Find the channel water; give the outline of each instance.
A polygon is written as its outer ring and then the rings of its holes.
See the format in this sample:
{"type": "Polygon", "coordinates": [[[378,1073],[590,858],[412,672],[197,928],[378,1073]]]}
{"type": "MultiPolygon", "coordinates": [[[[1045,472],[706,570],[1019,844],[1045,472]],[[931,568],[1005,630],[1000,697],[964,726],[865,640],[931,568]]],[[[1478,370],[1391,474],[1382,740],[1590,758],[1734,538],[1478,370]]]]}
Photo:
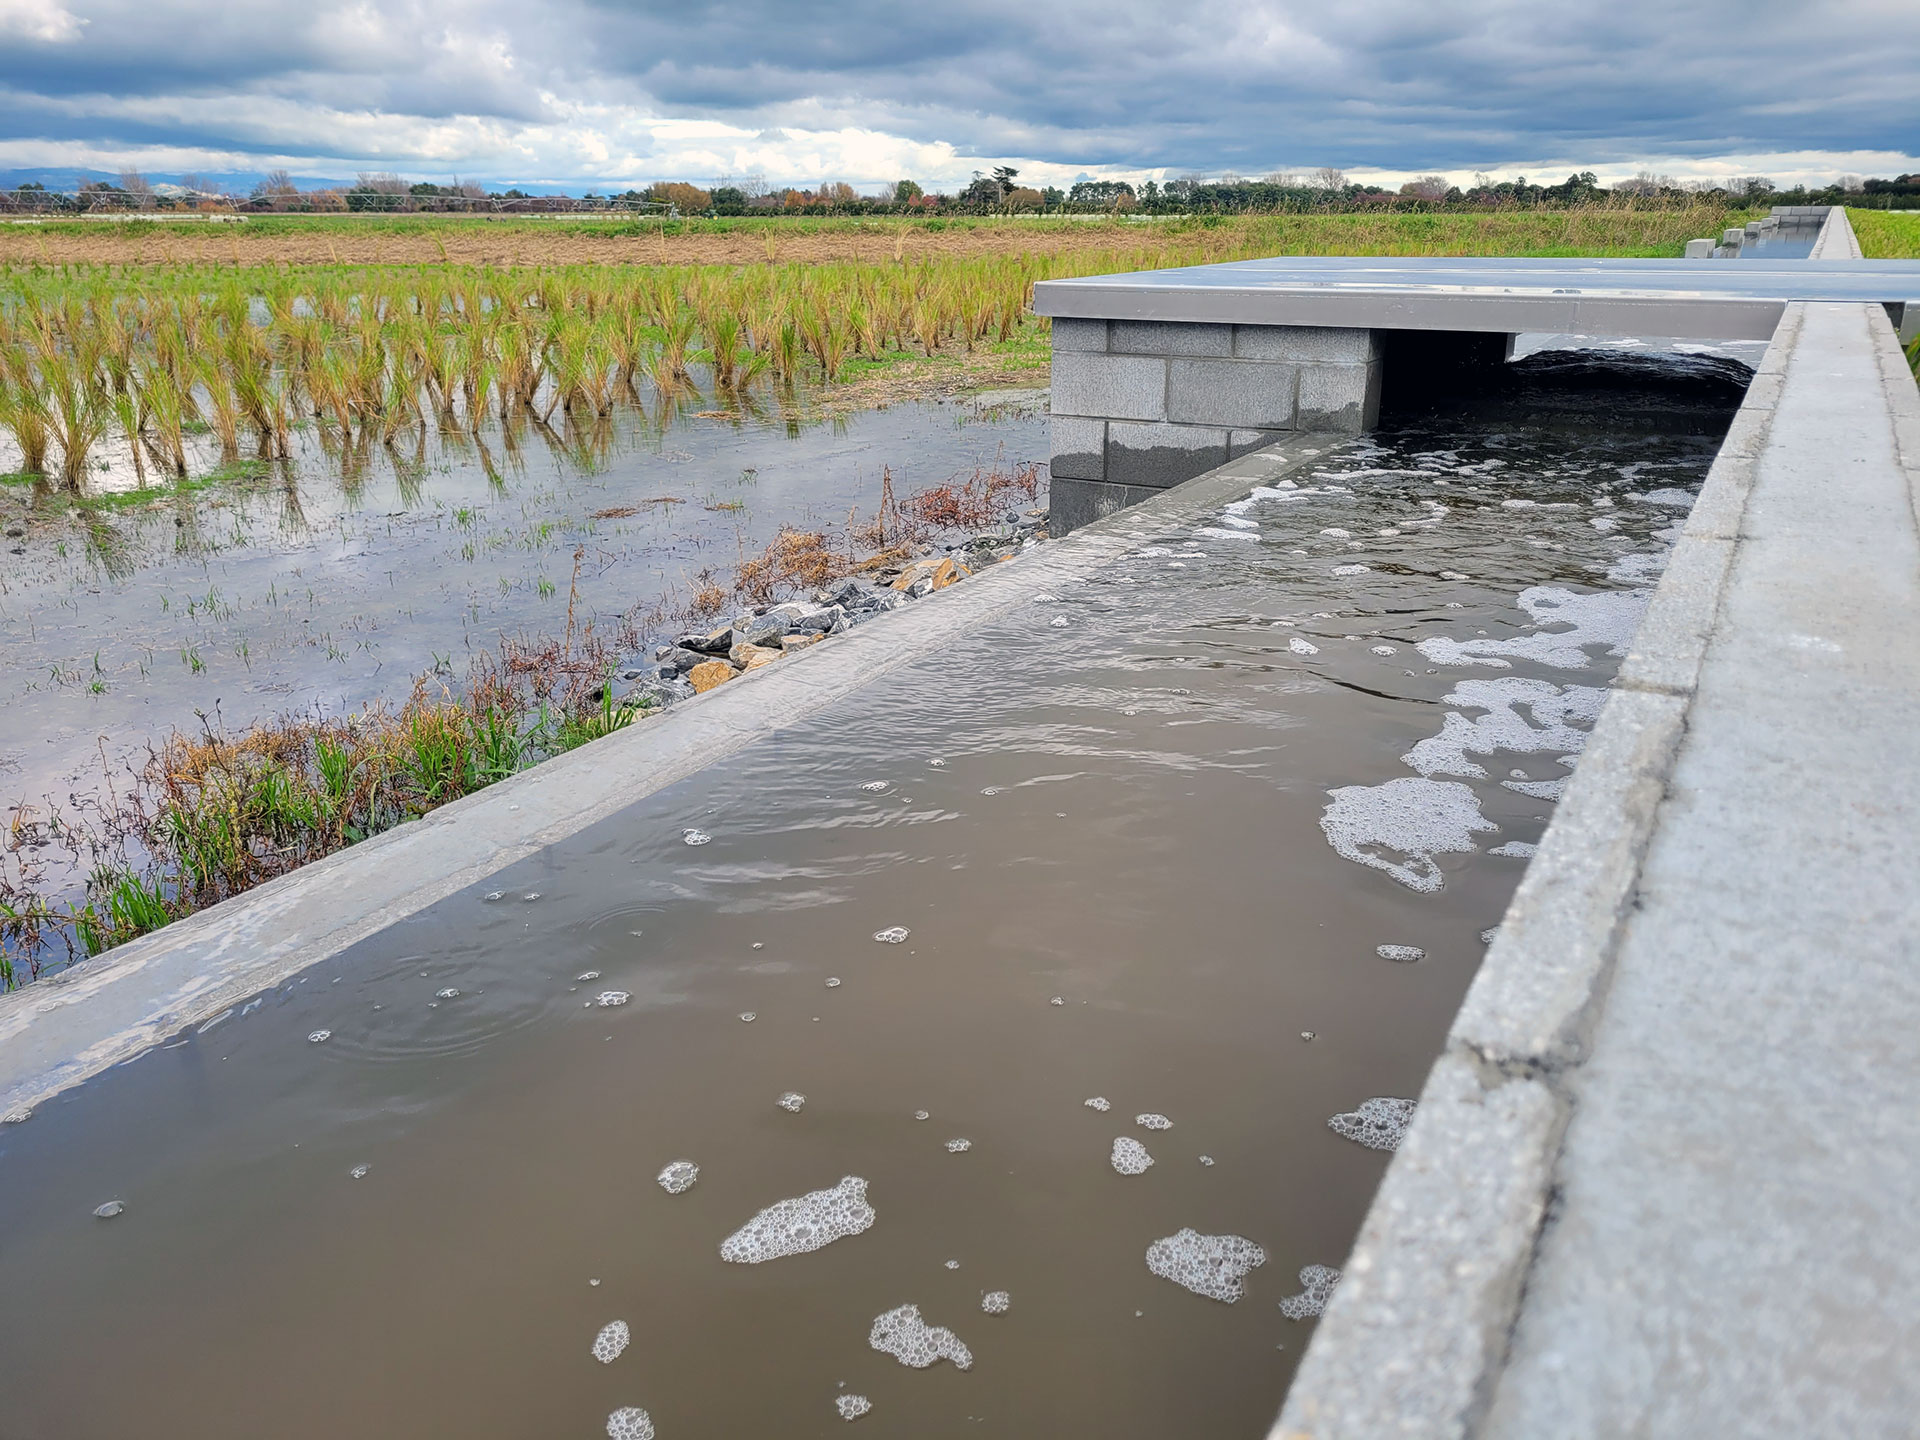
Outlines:
{"type": "MultiPolygon", "coordinates": [[[[1274,1414],[1442,1037],[1550,813],[1729,415],[1724,384],[1665,426],[1614,424],[1609,390],[1565,391],[1550,403],[1418,420],[1353,443],[1195,525],[1129,514],[1130,554],[782,733],[367,941],[191,1033],[0,1128],[0,1439],[820,1435],[968,1436],[1260,1435],[1274,1414]]],[[[1685,362],[1649,361],[1641,375],[1685,393],[1685,362]]]]}

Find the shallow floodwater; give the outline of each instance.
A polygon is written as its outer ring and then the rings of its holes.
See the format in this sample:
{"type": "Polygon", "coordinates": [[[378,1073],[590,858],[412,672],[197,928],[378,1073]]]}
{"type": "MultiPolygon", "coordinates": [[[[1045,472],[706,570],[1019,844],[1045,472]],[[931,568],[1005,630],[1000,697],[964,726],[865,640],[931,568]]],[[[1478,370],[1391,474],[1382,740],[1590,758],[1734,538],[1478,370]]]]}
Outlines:
{"type": "MultiPolygon", "coordinates": [[[[495,426],[478,437],[437,437],[416,456],[410,436],[396,453],[377,445],[350,479],[306,432],[296,460],[253,483],[221,485],[82,520],[36,518],[23,537],[0,542],[0,801],[41,803],[100,785],[103,749],[113,767],[174,727],[195,730],[202,710],[236,729],[274,714],[351,711],[372,700],[402,701],[419,675],[464,676],[470,658],[507,635],[560,636],[572,616],[611,635],[622,619],[691,593],[703,569],[721,574],[762,549],[782,526],[833,527],[879,506],[884,469],[901,495],[986,466],[1045,459],[1045,421],[1032,397],[1004,391],[1005,404],[911,402],[822,422],[789,422],[776,415],[677,414],[664,423],[630,407],[618,411],[597,446],[546,444],[530,426],[510,450],[495,426]]],[[[132,486],[132,473],[116,470],[95,482],[106,490],[132,486]]]]}
{"type": "Polygon", "coordinates": [[[367,942],[222,1020],[0,1128],[0,1326],[8,1338],[1,1437],[597,1436],[610,1433],[691,1436],[862,1435],[1262,1435],[1311,1333],[1311,1302],[1343,1260],[1389,1156],[1348,1136],[1384,1140],[1417,1091],[1558,794],[1670,538],[1711,458],[1714,436],[1602,436],[1457,425],[1358,442],[1282,486],[1171,532],[1140,520],[1133,555],[762,744],[367,942]]]}

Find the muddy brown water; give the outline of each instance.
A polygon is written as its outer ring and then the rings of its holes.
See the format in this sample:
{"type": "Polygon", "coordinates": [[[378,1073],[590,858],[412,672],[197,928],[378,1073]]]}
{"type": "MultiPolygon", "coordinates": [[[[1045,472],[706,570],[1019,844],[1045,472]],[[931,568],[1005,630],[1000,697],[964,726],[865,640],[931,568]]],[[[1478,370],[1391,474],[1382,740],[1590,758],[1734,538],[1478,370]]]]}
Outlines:
{"type": "MultiPolygon", "coordinates": [[[[1300,489],[1170,533],[1140,523],[1134,555],[736,757],[348,951],[235,1013],[0,1128],[0,1332],[5,1334],[3,1440],[111,1437],[601,1436],[620,1407],[644,1407],[659,1437],[838,1434],[838,1396],[868,1397],[859,1435],[1263,1435],[1312,1331],[1279,1312],[1303,1265],[1340,1266],[1389,1157],[1337,1135],[1326,1122],[1371,1097],[1414,1097],[1526,861],[1492,848],[1539,838],[1553,789],[1578,741],[1462,755],[1487,773],[1418,776],[1402,755],[1483,715],[1458,698],[1462,681],[1526,682],[1538,697],[1605,685],[1618,661],[1591,615],[1556,652],[1551,594],[1642,595],[1714,449],[1712,436],[1580,436],[1460,425],[1353,446],[1300,489]],[[1442,885],[1425,893],[1335,851],[1322,828],[1333,788],[1457,783],[1490,829],[1429,860],[1442,885]],[[848,1177],[863,1178],[874,1224],[818,1250],[752,1265],[723,1262],[719,1244],[763,1208],[848,1177]],[[1147,1246],[1187,1228],[1254,1241],[1265,1254],[1234,1304],[1200,1296],[1148,1271],[1147,1246]],[[973,1367],[906,1368],[868,1345],[875,1317],[909,1302],[969,1347],[973,1367]],[[1117,1136],[1144,1143],[1155,1165],[1124,1177],[1108,1161],[1117,1136]],[[632,1344],[608,1365],[590,1354],[597,1332],[620,1319],[632,1344]],[[654,1177],[679,1158],[701,1167],[692,1189],[669,1196],[654,1177]],[[1417,963],[1382,960],[1378,945],[1420,946],[1417,963]]],[[[1422,791],[1399,848],[1349,847],[1419,878],[1422,791]]]]}

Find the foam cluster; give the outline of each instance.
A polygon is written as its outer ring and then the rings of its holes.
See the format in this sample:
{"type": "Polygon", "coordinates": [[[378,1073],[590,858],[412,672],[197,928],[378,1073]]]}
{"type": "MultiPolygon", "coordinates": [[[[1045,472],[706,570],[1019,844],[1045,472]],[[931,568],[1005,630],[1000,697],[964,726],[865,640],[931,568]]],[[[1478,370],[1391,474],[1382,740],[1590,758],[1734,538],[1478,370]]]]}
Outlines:
{"type": "Polygon", "coordinates": [[[957,1137],[946,1141],[946,1148],[949,1153],[964,1153],[972,1148],[972,1143],[970,1139],[957,1137]]]}
{"type": "Polygon", "coordinates": [[[1096,1096],[1088,1099],[1083,1103],[1086,1107],[1102,1113],[1109,1111],[1111,1107],[1110,1103],[1105,1097],[1096,1096]]]}
{"type": "Polygon", "coordinates": [[[1597,717],[1608,693],[1604,688],[1577,686],[1560,687],[1538,679],[1504,677],[1494,680],[1464,680],[1445,696],[1441,703],[1486,712],[1472,721],[1457,713],[1446,714],[1440,734],[1423,739],[1401,758],[1423,776],[1443,774],[1485,778],[1487,769],[1466,757],[1504,751],[1520,753],[1557,752],[1579,753],[1588,739],[1585,728],[1575,728],[1568,722],[1579,721],[1589,726],[1597,717]],[[1530,712],[1532,723],[1520,715],[1521,708],[1530,712]]]}
{"type": "Polygon", "coordinates": [[[1154,1241],[1145,1252],[1148,1271],[1204,1297],[1232,1304],[1242,1297],[1244,1275],[1265,1263],[1267,1256],[1261,1246],[1239,1235],[1205,1235],[1185,1227],[1174,1235],[1154,1241]]]}
{"type": "Polygon", "coordinates": [[[1135,1123],[1142,1128],[1154,1131],[1164,1131],[1172,1128],[1173,1122],[1166,1116],[1156,1113],[1145,1113],[1135,1116],[1135,1123]]]}
{"type": "Polygon", "coordinates": [[[605,1008],[616,1007],[627,1004],[631,998],[629,992],[618,990],[607,990],[597,995],[594,1002],[597,1006],[605,1008]]]}
{"type": "Polygon", "coordinates": [[[1339,1270],[1319,1265],[1309,1265],[1298,1272],[1299,1281],[1303,1288],[1301,1293],[1285,1298],[1279,1302],[1279,1308],[1286,1318],[1297,1321],[1321,1315],[1341,1277],[1339,1270]]]}
{"type": "Polygon", "coordinates": [[[1475,793],[1463,783],[1404,777],[1375,786],[1344,786],[1329,791],[1331,799],[1320,824],[1330,844],[1343,857],[1382,871],[1415,892],[1432,893],[1442,889],[1443,877],[1433,855],[1443,853],[1466,853],[1474,851],[1473,833],[1499,829],[1481,814],[1475,793]],[[1378,851],[1397,852],[1399,860],[1378,851]]]}
{"type": "Polygon", "coordinates": [[[877,793],[884,792],[888,787],[889,782],[882,780],[877,780],[864,783],[859,787],[861,791],[869,793],[877,793]]]}
{"type": "Polygon", "coordinates": [[[892,944],[903,943],[909,936],[910,932],[907,927],[895,926],[875,932],[873,938],[876,942],[892,944]]]}
{"type": "Polygon", "coordinates": [[[1376,947],[1376,954],[1382,959],[1397,963],[1413,963],[1423,960],[1426,952],[1421,947],[1397,944],[1384,944],[1376,947]]]}
{"type": "Polygon", "coordinates": [[[839,1239],[862,1233],[873,1225],[877,1214],[865,1199],[867,1180],[847,1175],[832,1187],[770,1205],[720,1244],[721,1258],[732,1263],[754,1264],[816,1250],[839,1239]]]}
{"type": "Polygon", "coordinates": [[[669,1164],[657,1177],[657,1182],[669,1195],[678,1195],[691,1188],[697,1182],[699,1167],[692,1161],[678,1160],[669,1164]]]}
{"type": "Polygon", "coordinates": [[[805,1096],[798,1092],[788,1091],[777,1098],[776,1103],[782,1109],[795,1114],[799,1113],[805,1104],[805,1096]]]}
{"type": "Polygon", "coordinates": [[[1338,1134],[1372,1149],[1387,1151],[1397,1150],[1411,1122],[1416,1108],[1415,1100],[1389,1097],[1375,1097],[1365,1101],[1354,1111],[1337,1114],[1328,1120],[1328,1126],[1338,1134]]]}
{"type": "Polygon", "coordinates": [[[868,1341],[874,1350],[891,1355],[903,1365],[921,1370],[947,1358],[960,1370],[970,1369],[973,1362],[972,1353],[949,1328],[927,1326],[915,1305],[908,1304],[882,1314],[873,1323],[868,1341]]]}
{"type": "Polygon", "coordinates": [[[311,1043],[323,1043],[331,1038],[331,1031],[327,1029],[318,1029],[309,1033],[307,1040],[311,1043]]]}
{"type": "Polygon", "coordinates": [[[602,1364],[610,1364],[621,1355],[630,1343],[630,1328],[625,1320],[615,1320],[603,1327],[596,1336],[591,1347],[592,1356],[602,1364]]]}
{"type": "Polygon", "coordinates": [[[1112,1168],[1121,1175],[1132,1176],[1142,1174],[1155,1163],[1150,1154],[1140,1142],[1130,1137],[1119,1137],[1114,1140],[1110,1157],[1112,1168]]]}
{"type": "Polygon", "coordinates": [[[844,1394],[837,1397],[835,1401],[836,1408],[842,1419],[848,1421],[856,1420],[870,1412],[873,1404],[866,1396],[855,1394],[844,1394]]]}
{"type": "Polygon", "coordinates": [[[997,1315],[1006,1313],[1010,1307],[1010,1293],[1005,1291],[992,1291],[982,1296],[981,1309],[986,1314],[997,1315]]]}
{"type": "Polygon", "coordinates": [[[1636,590],[1583,594],[1554,587],[1529,587],[1517,600],[1537,625],[1564,624],[1571,628],[1552,632],[1542,631],[1510,639],[1477,638],[1461,641],[1446,637],[1430,637],[1415,646],[1433,664],[1461,665],[1476,664],[1508,669],[1516,659],[1562,669],[1578,669],[1589,665],[1588,648],[1602,646],[1613,656],[1624,656],[1646,606],[1650,591],[1636,590]]]}
{"type": "Polygon", "coordinates": [[[1289,640],[1288,648],[1293,653],[1305,656],[1319,654],[1319,647],[1307,640],[1296,636],[1289,640]]]}
{"type": "Polygon", "coordinates": [[[692,846],[704,845],[710,842],[711,836],[696,828],[690,828],[683,831],[683,843],[692,846]]]}
{"type": "Polygon", "coordinates": [[[612,1412],[608,1417],[606,1431],[609,1440],[653,1440],[656,1432],[648,1412],[638,1407],[623,1407],[612,1412]]]}

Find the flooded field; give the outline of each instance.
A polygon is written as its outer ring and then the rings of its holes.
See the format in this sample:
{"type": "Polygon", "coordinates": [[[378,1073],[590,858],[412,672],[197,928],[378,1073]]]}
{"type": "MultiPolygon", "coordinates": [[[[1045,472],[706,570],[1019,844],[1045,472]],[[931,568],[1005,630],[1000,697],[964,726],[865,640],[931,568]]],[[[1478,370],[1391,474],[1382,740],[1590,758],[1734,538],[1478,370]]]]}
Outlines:
{"type": "Polygon", "coordinates": [[[1130,557],[736,757],[378,936],[219,1020],[0,1129],[0,1317],[8,1352],[0,1437],[707,1436],[856,1433],[907,1437],[1260,1435],[1273,1416],[1450,1019],[1549,815],[1727,417],[1718,409],[1682,434],[1608,431],[1603,401],[1576,427],[1453,422],[1356,441],[1313,470],[1172,532],[1139,520],[1130,557]]]}
{"type": "Polygon", "coordinates": [[[294,460],[245,483],[217,484],[140,506],[21,520],[0,551],[0,700],[9,716],[0,738],[0,801],[38,807],[99,786],[105,757],[113,769],[173,727],[196,730],[200,711],[235,729],[282,712],[342,714],[371,701],[404,699],[419,675],[464,676],[470,658],[508,635],[556,636],[588,621],[637,645],[652,635],[647,619],[689,597],[703,571],[726,575],[783,527],[845,526],[851,510],[872,516],[887,469],[901,494],[982,467],[1045,458],[1044,400],[1014,395],[997,404],[912,402],[832,421],[790,422],[774,414],[652,416],[624,406],[598,443],[550,446],[526,427],[510,448],[496,427],[395,453],[377,444],[343,480],[338,459],[308,440],[294,460]]]}

